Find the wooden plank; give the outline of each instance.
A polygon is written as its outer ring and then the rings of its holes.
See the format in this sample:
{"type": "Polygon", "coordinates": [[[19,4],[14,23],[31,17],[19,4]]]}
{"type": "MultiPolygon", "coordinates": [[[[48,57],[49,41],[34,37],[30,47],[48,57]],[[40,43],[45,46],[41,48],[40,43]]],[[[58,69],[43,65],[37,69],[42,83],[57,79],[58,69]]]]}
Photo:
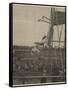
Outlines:
{"type": "Polygon", "coordinates": [[[23,79],[34,78],[32,79],[37,78],[64,78],[66,76],[13,76],[14,80],[16,78],[21,79],[23,79]]]}

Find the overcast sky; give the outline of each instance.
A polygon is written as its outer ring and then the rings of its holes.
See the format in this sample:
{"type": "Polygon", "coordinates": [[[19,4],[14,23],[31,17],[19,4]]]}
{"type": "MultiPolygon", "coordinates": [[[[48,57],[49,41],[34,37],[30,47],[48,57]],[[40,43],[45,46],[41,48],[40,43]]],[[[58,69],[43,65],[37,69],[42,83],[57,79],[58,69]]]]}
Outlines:
{"type": "MultiPolygon", "coordinates": [[[[43,16],[45,16],[49,18],[50,18],[50,14],[51,6],[38,6],[28,5],[18,4],[14,4],[13,7],[13,45],[24,45],[28,46],[26,45],[30,46],[34,45],[34,42],[40,42],[43,36],[46,35],[47,35],[47,33],[49,29],[49,24],[48,23],[38,22],[38,18],[39,19],[43,16]]],[[[59,8],[58,6],[57,10],[62,11],[64,11],[64,7],[59,8]]],[[[64,36],[63,37],[64,39],[64,36]]]]}

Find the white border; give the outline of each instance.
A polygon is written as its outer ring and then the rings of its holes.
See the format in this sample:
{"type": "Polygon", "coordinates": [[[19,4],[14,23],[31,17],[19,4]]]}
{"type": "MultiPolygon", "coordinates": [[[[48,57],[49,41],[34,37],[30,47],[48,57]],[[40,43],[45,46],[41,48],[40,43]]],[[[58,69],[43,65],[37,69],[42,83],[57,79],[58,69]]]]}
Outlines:
{"type": "Polygon", "coordinates": [[[67,82],[53,82],[51,83],[43,83],[31,84],[23,84],[17,85],[13,85],[13,87],[14,87],[18,86],[16,87],[21,86],[32,86],[37,85],[35,86],[40,85],[53,85],[57,84],[55,85],[60,84],[65,84],[67,82]]]}
{"type": "MultiPolygon", "coordinates": [[[[12,88],[10,88],[8,84],[9,84],[9,3],[12,2],[24,3],[28,3],[43,4],[47,4],[54,5],[52,4],[61,5],[67,6],[67,10],[68,10],[68,0],[0,0],[0,90],[11,90],[12,88]]],[[[36,90],[34,89],[39,90],[46,90],[44,89],[49,90],[59,90],[57,89],[62,90],[68,90],[68,84],[62,84],[64,85],[51,85],[41,86],[43,87],[39,86],[29,87],[24,87],[14,88],[12,89],[15,90],[20,90],[18,89],[23,90],[21,89],[26,90],[36,90]]],[[[68,50],[68,32],[66,28],[66,32],[67,31],[66,33],[67,41],[67,52],[68,50]]],[[[68,70],[68,60],[67,62],[67,72],[68,70]]],[[[67,73],[67,78],[68,76],[68,71],[67,73]]],[[[68,83],[68,77],[67,79],[67,83],[68,83]]],[[[67,16],[68,16],[68,12],[67,11],[67,16]]],[[[67,21],[68,23],[68,19],[67,17],[67,21]]],[[[68,26],[65,27],[67,28],[68,26]]],[[[68,52],[67,55],[68,57],[68,52]]]]}

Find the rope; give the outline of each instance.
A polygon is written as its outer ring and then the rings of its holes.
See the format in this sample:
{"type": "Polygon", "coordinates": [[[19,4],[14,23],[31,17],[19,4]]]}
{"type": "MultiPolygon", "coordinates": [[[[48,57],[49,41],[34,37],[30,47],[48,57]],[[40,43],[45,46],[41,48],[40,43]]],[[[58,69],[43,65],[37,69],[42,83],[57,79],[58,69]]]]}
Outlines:
{"type": "MultiPolygon", "coordinates": [[[[63,25],[61,27],[61,31],[59,33],[59,26],[57,26],[57,30],[59,42],[59,46],[60,48],[61,43],[60,45],[62,33],[63,25]]],[[[63,62],[62,59],[63,61],[62,55],[62,51],[61,50],[63,49],[59,48],[59,57],[60,63],[61,65],[60,66],[63,70],[63,62]]],[[[58,19],[57,17],[58,17],[56,13],[56,23],[58,19]]],[[[56,9],[56,11],[57,11],[57,10],[56,9]]]]}
{"type": "Polygon", "coordinates": [[[63,26],[62,24],[61,29],[59,37],[59,48],[60,46],[61,38],[63,26]]]}
{"type": "MultiPolygon", "coordinates": [[[[58,40],[60,36],[59,35],[59,26],[57,24],[57,28],[58,38],[58,40]]],[[[57,17],[58,17],[56,13],[56,19],[55,22],[57,23],[58,22],[58,18],[57,17]]],[[[57,12],[57,9],[56,10],[57,12]]]]}

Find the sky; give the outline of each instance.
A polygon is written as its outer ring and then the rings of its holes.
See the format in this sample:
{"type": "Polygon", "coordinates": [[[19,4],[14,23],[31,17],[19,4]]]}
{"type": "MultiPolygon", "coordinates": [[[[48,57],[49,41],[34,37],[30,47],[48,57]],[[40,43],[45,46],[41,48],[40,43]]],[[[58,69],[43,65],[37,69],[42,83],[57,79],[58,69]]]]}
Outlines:
{"type": "MultiPolygon", "coordinates": [[[[13,45],[24,46],[22,45],[29,46],[33,46],[34,44],[34,42],[40,42],[43,36],[47,35],[47,33],[49,29],[49,24],[47,23],[42,22],[38,22],[38,18],[39,19],[43,16],[45,16],[49,18],[50,18],[50,14],[51,6],[43,6],[29,5],[17,4],[13,4],[13,45]]],[[[57,10],[60,11],[64,11],[64,7],[57,7],[57,10]]],[[[54,35],[54,37],[57,37],[57,31],[54,35]]],[[[64,38],[64,34],[63,32],[62,38],[64,38]]],[[[46,18],[45,20],[47,21],[46,18]]],[[[56,29],[55,26],[54,28],[56,29]]],[[[61,27],[60,25],[59,27],[61,27]]],[[[64,26],[63,27],[64,29],[64,26]]]]}

